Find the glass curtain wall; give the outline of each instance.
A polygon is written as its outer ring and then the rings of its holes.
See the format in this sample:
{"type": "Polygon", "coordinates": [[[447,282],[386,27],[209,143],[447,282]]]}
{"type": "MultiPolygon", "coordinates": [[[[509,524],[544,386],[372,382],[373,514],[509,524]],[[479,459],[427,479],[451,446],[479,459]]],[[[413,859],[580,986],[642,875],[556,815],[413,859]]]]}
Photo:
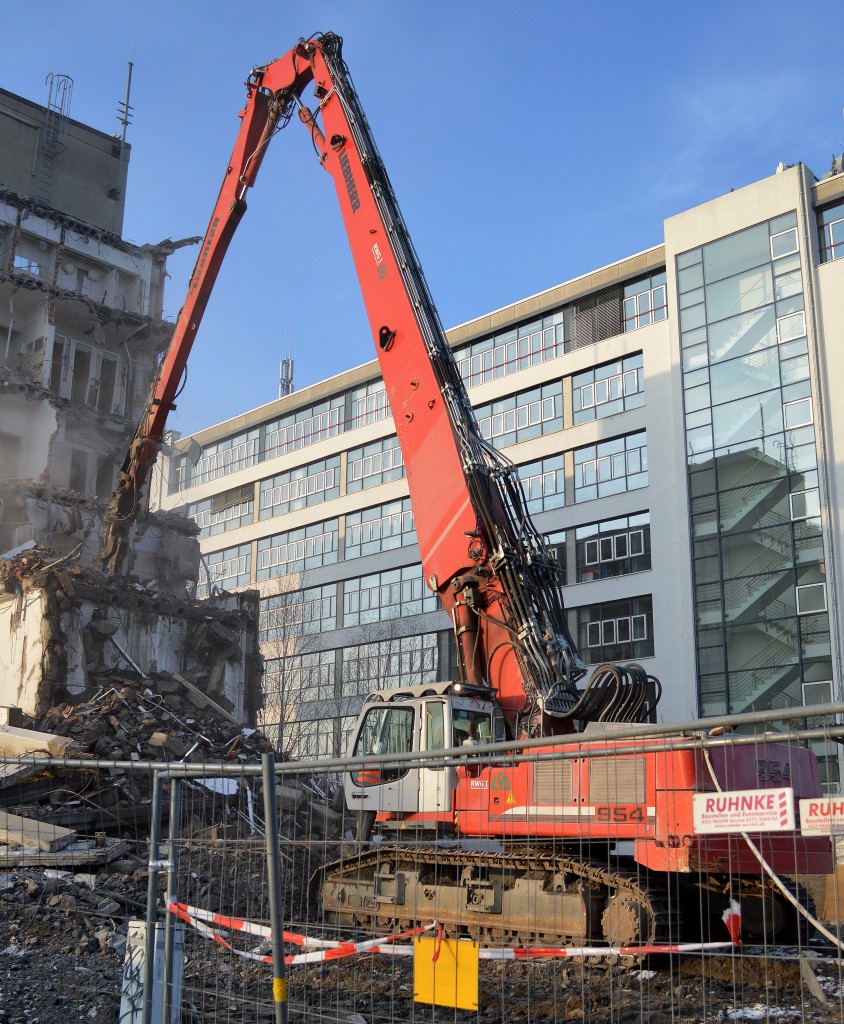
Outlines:
{"type": "Polygon", "coordinates": [[[799,706],[806,701],[806,688],[832,680],[823,537],[820,517],[814,419],[796,214],[791,213],[681,254],[677,259],[688,478],[691,505],[700,711],[705,715],[799,706]]]}

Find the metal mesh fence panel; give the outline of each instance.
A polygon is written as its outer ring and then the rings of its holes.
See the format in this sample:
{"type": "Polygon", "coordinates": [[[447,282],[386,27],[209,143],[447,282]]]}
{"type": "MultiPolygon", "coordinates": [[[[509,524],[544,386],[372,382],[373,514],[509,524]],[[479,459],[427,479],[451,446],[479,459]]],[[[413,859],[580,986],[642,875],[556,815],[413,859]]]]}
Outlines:
{"type": "Polygon", "coordinates": [[[844,817],[844,801],[821,795],[807,749],[831,750],[838,727],[830,717],[820,727],[773,733],[702,730],[642,734],[601,728],[560,740],[487,745],[468,742],[419,755],[379,752],[355,760],[275,764],[270,787],[256,747],[245,758],[160,762],[24,756],[0,761],[0,1019],[5,1024],[57,1024],[76,1019],[110,1023],[307,1021],[377,1022],[424,1021],[590,1022],[843,1019],[840,932],[844,898],[833,832],[844,817]],[[278,866],[268,855],[267,833],[277,835],[278,866]],[[286,964],[273,961],[273,924],[286,964]]]}

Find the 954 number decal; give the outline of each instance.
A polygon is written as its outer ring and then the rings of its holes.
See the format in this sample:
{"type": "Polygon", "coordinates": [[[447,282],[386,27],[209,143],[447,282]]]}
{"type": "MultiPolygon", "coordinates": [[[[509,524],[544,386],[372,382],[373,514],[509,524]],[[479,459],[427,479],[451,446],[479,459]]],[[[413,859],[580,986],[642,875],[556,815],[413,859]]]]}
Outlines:
{"type": "Polygon", "coordinates": [[[646,819],[644,807],[633,805],[596,805],[594,819],[598,823],[643,823],[646,819]]]}

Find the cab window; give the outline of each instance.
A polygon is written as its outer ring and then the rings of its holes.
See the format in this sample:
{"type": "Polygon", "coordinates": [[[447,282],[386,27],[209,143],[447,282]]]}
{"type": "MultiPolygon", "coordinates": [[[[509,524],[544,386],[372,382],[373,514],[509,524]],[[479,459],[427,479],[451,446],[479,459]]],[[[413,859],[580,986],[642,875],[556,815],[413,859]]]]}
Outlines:
{"type": "Polygon", "coordinates": [[[425,706],[426,734],[425,750],[440,750],[444,748],[444,716],[442,703],[428,702],[425,706]]]}
{"type": "Polygon", "coordinates": [[[466,709],[454,708],[453,713],[453,746],[484,744],[491,742],[492,735],[491,728],[491,716],[487,713],[466,709]]]}
{"type": "MultiPolygon", "coordinates": [[[[413,748],[414,724],[414,711],[412,707],[389,706],[372,708],[367,713],[355,744],[353,755],[357,757],[371,756],[376,757],[393,754],[411,752],[413,748]]],[[[380,782],[393,781],[405,775],[409,769],[409,765],[400,764],[391,766],[378,766],[380,770],[380,782]]]]}
{"type": "MultiPolygon", "coordinates": [[[[444,706],[441,702],[429,701],[423,705],[425,724],[425,738],[424,749],[428,751],[435,751],[444,749],[448,744],[445,743],[444,706]]],[[[443,769],[443,764],[441,760],[433,758],[425,763],[427,768],[438,771],[443,769]]]]}
{"type": "Polygon", "coordinates": [[[493,740],[496,742],[502,742],[508,739],[508,733],[506,721],[502,712],[499,708],[495,708],[493,714],[493,740]]]}

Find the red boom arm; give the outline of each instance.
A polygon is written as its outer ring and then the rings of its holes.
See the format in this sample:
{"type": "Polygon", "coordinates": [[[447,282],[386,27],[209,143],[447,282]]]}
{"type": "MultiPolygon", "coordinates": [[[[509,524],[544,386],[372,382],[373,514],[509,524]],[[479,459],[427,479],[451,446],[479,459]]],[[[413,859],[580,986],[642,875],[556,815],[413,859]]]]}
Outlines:
{"type": "MultiPolygon", "coordinates": [[[[170,344],[121,472],[104,531],[104,562],[114,572],[122,563],[128,535],[201,319],[231,238],[245,210],[245,200],[273,134],[296,114],[309,130],[321,163],[334,181],[404,459],[425,578],[453,619],[463,680],[470,685],[492,687],[514,727],[518,718],[543,717],[546,731],[569,730],[572,713],[586,711],[573,683],[583,670],[566,625],[561,596],[561,573],[529,519],[515,467],[483,440],[382,163],[341,55],[341,39],[327,35],[298,43],[288,54],[251,73],[237,140],[170,344]],[[300,99],[312,82],[317,105],[312,113],[300,99]]],[[[629,685],[621,703],[641,709],[645,696],[641,678],[631,692],[629,685]]]]}

